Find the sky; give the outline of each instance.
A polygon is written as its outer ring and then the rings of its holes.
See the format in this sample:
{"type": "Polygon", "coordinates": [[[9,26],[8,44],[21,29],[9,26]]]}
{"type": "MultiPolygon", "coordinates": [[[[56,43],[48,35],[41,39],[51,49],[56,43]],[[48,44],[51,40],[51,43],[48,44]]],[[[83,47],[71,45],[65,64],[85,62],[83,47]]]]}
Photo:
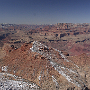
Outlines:
{"type": "Polygon", "coordinates": [[[90,0],[0,0],[0,23],[4,23],[17,24],[48,24],[65,23],[90,23],[90,0]]]}

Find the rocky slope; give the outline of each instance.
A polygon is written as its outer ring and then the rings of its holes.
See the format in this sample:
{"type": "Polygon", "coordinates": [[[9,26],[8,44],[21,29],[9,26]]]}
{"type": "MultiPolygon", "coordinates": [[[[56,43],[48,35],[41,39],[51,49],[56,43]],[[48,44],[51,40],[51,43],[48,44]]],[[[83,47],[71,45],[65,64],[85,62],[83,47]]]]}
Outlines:
{"type": "MultiPolygon", "coordinates": [[[[4,76],[9,73],[10,74],[17,76],[17,77],[21,77],[21,79],[25,79],[27,83],[27,80],[29,84],[28,85],[29,89],[31,89],[31,82],[38,87],[40,87],[37,89],[46,90],[88,90],[90,89],[90,85],[89,83],[90,81],[89,76],[90,78],[89,67],[89,57],[84,55],[76,57],[71,57],[67,55],[69,54],[63,51],[60,51],[54,48],[48,47],[43,44],[40,43],[36,41],[35,41],[31,43],[26,43],[19,48],[14,47],[14,45],[9,45],[11,44],[4,45],[3,50],[6,54],[0,60],[0,70],[1,74],[4,73],[6,74],[4,76]],[[81,66],[80,63],[81,61],[79,60],[82,60],[81,66]],[[87,58],[86,59],[86,60],[83,59],[87,58]],[[84,64],[85,66],[85,67],[83,66],[84,64]]],[[[8,81],[10,80],[18,80],[11,77],[11,78],[8,80],[7,79],[8,84],[10,81],[8,81]]],[[[5,81],[2,81],[2,77],[0,78],[1,82],[3,82],[5,81]]],[[[2,86],[1,84],[1,86],[0,89],[2,86]]],[[[8,77],[10,77],[9,75],[8,77]]],[[[20,83],[19,81],[18,83],[20,83]]],[[[13,86],[12,88],[14,88],[13,86]]],[[[15,88],[17,88],[16,86],[15,88]]]]}

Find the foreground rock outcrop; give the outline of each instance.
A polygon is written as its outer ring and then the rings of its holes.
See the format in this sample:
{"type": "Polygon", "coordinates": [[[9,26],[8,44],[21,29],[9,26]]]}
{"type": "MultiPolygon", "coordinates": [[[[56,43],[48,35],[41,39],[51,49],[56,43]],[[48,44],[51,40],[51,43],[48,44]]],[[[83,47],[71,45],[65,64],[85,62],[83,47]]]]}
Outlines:
{"type": "MultiPolygon", "coordinates": [[[[89,66],[90,65],[88,62],[87,64],[83,62],[86,66],[84,67],[79,64],[78,63],[80,63],[80,60],[78,60],[79,62],[77,63],[76,59],[74,56],[73,58],[68,55],[69,54],[63,51],[60,51],[56,49],[49,47],[46,46],[36,41],[35,41],[31,43],[26,43],[19,48],[13,47],[10,45],[6,45],[3,50],[7,53],[5,55],[4,57],[0,59],[0,72],[3,73],[9,73],[16,76],[21,77],[21,78],[29,81],[35,84],[40,88],[38,89],[47,90],[89,90],[88,87],[90,88],[89,86],[89,82],[90,82],[88,79],[90,76],[89,70],[85,75],[84,73],[89,66]]],[[[89,59],[88,57],[86,61],[90,60],[89,59]]]]}

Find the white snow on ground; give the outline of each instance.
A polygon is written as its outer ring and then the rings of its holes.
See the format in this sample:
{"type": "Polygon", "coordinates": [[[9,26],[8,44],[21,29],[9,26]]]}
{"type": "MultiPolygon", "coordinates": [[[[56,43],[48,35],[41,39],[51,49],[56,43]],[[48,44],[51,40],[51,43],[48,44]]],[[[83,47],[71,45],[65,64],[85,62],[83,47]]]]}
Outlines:
{"type": "Polygon", "coordinates": [[[45,57],[45,58],[49,60],[51,65],[53,65],[51,66],[55,68],[54,69],[58,71],[60,75],[61,74],[63,76],[70,82],[77,85],[79,87],[85,86],[84,85],[84,83],[82,81],[80,76],[75,69],[76,68],[80,68],[70,60],[67,60],[67,59],[63,53],[60,53],[62,52],[56,49],[52,48],[53,49],[48,51],[48,47],[36,41],[34,41],[32,47],[33,48],[30,48],[31,51],[39,53],[45,57]],[[53,52],[55,51],[59,52],[60,56],[62,57],[64,61],[69,62],[73,64],[74,68],[72,70],[72,66],[71,68],[67,68],[63,66],[61,66],[63,65],[59,63],[59,65],[54,62],[54,58],[55,59],[60,61],[62,59],[58,59],[55,53],[53,52]],[[44,47],[47,48],[47,51],[41,50],[39,49],[42,48],[44,49],[44,47]]]}
{"type": "Polygon", "coordinates": [[[55,82],[56,86],[58,85],[57,81],[53,75],[52,78],[53,82],[55,82]]]}
{"type": "Polygon", "coordinates": [[[0,90],[38,90],[39,88],[36,84],[32,83],[24,82],[23,79],[17,80],[19,79],[14,80],[10,80],[10,79],[5,77],[5,76],[10,77],[16,77],[14,78],[18,77],[16,78],[22,78],[11,74],[5,73],[0,73],[0,90]]]}
{"type": "Polygon", "coordinates": [[[9,66],[3,66],[1,69],[1,70],[6,72],[7,71],[7,67],[9,66]]]}
{"type": "Polygon", "coordinates": [[[39,76],[38,79],[41,80],[41,76],[39,76]]]}

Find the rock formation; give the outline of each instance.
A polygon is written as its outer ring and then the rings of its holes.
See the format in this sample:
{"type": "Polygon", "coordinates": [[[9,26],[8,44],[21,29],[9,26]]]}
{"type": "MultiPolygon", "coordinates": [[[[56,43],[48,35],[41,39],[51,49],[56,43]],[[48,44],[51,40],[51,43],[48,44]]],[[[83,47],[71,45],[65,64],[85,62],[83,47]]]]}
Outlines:
{"type": "MultiPolygon", "coordinates": [[[[48,47],[43,44],[40,43],[36,41],[35,41],[31,43],[26,43],[16,50],[9,45],[6,46],[4,50],[6,51],[6,56],[1,59],[0,62],[0,67],[1,65],[0,71],[1,73],[5,73],[6,76],[8,73],[16,76],[21,77],[21,79],[24,79],[29,81],[33,83],[39,87],[39,89],[45,90],[49,89],[47,90],[81,90],[81,89],[85,90],[86,87],[89,86],[89,80],[86,78],[89,77],[89,71],[87,75],[85,74],[84,73],[82,69],[77,64],[77,62],[74,62],[72,59],[76,60],[75,59],[70,57],[65,56],[63,52],[58,50],[54,48],[48,47]],[[87,80],[87,84],[86,82],[87,80]]],[[[28,85],[29,89],[31,89],[30,85],[32,84],[30,82],[28,85]]],[[[11,80],[16,80],[14,79],[12,79],[13,77],[12,78],[11,76],[11,80]]],[[[85,70],[84,66],[83,69],[85,70]]],[[[1,80],[3,83],[2,79],[1,80]]],[[[9,82],[8,80],[7,82],[9,82]]],[[[87,65],[86,66],[87,68],[87,65]]]]}

